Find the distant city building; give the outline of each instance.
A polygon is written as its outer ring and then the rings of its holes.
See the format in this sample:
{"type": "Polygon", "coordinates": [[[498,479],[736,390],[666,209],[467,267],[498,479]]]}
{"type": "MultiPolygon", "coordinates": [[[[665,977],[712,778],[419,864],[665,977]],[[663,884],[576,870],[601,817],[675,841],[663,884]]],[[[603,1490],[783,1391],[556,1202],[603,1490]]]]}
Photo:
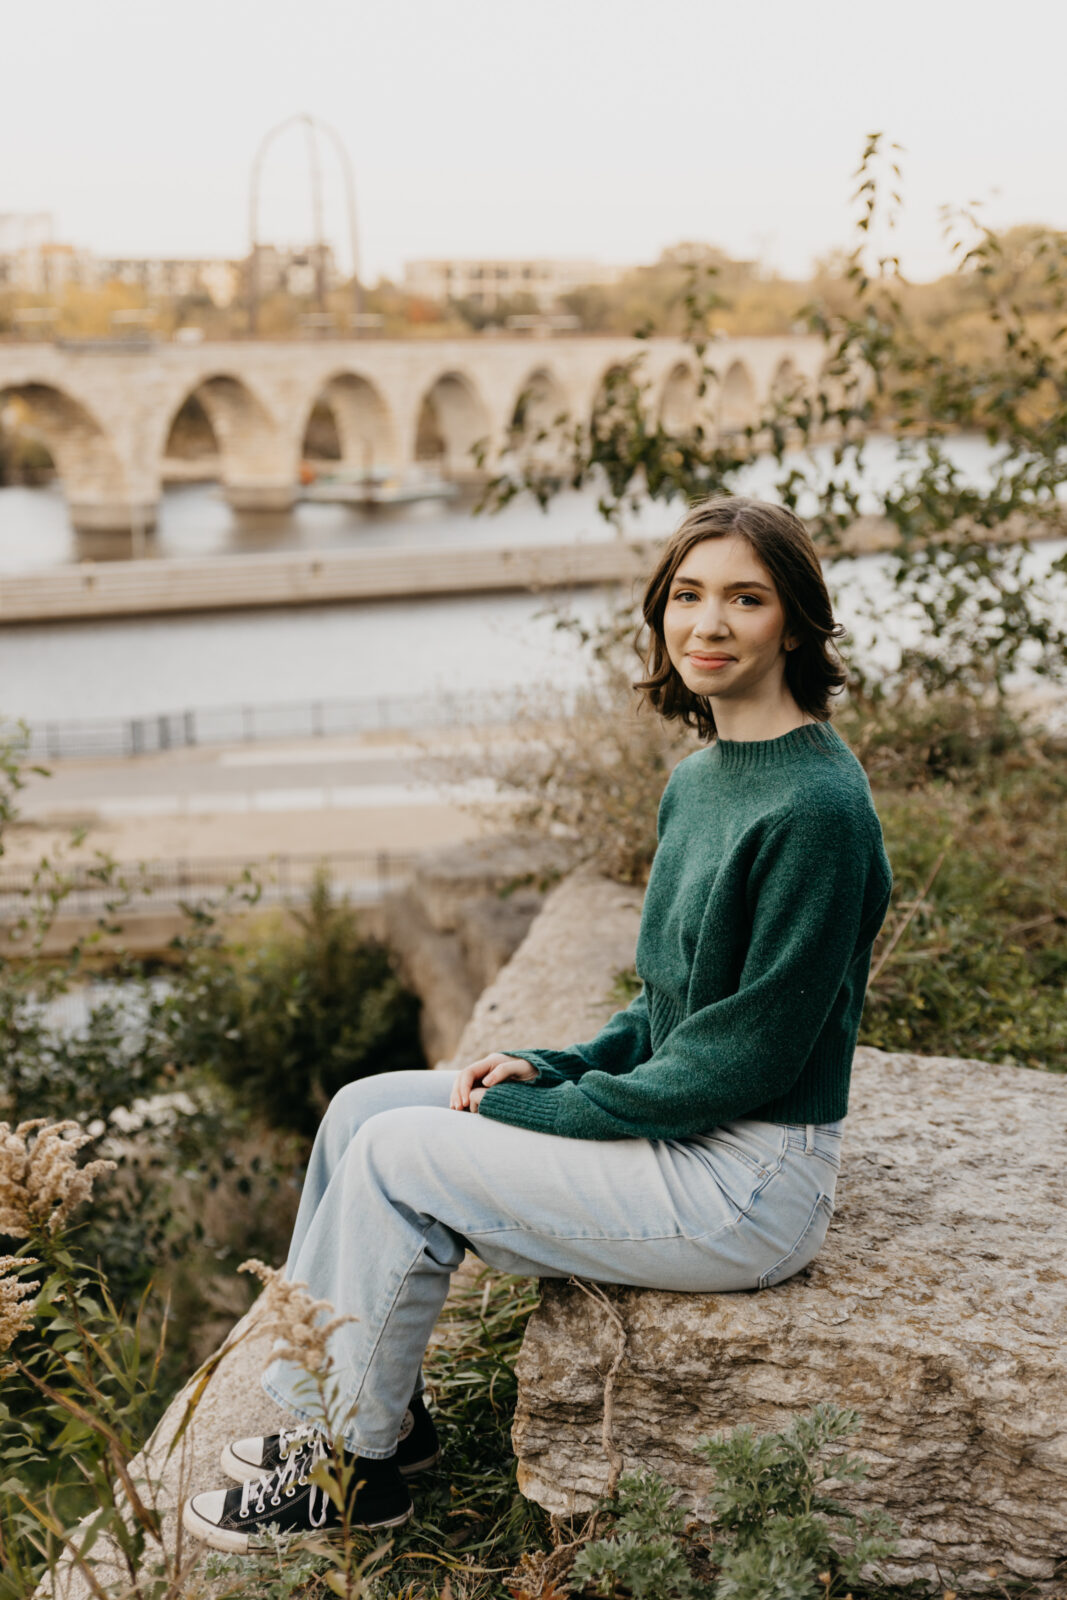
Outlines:
{"type": "Polygon", "coordinates": [[[10,254],[0,255],[0,281],[6,286],[29,293],[50,295],[60,293],[69,284],[91,286],[95,280],[95,262],[91,255],[70,245],[47,241],[36,245],[28,246],[10,254]]]}
{"type": "Polygon", "coordinates": [[[0,213],[0,257],[13,255],[28,247],[33,247],[51,241],[53,228],[51,214],[43,212],[37,213],[0,213]]]}
{"type": "Polygon", "coordinates": [[[321,258],[324,276],[324,287],[328,291],[338,287],[344,280],[337,266],[333,252],[329,245],[306,247],[281,247],[265,244],[256,247],[259,293],[264,296],[281,291],[296,297],[311,297],[316,291],[316,269],[321,258]]]}
{"type": "Polygon", "coordinates": [[[142,289],[152,299],[188,299],[205,295],[215,307],[226,308],[236,298],[241,278],[240,264],[216,258],[97,258],[96,284],[115,282],[142,289]]]}
{"type": "Polygon", "coordinates": [[[548,311],[562,294],[590,284],[611,284],[627,269],[607,266],[601,262],[544,258],[502,259],[451,259],[415,260],[405,264],[403,278],[404,289],[414,296],[437,301],[467,301],[487,311],[492,311],[501,303],[529,296],[540,311],[548,311]]]}
{"type": "Polygon", "coordinates": [[[52,218],[49,213],[0,213],[0,286],[35,294],[49,294],[60,291],[69,283],[87,283],[92,281],[93,259],[91,255],[72,246],[54,241],[52,218]]]}
{"type": "Polygon", "coordinates": [[[204,294],[216,307],[225,308],[237,297],[244,269],[242,263],[216,258],[103,257],[52,238],[52,217],[46,213],[0,213],[0,286],[33,295],[57,295],[70,284],[93,289],[115,281],[141,289],[153,299],[185,299],[204,294]]]}

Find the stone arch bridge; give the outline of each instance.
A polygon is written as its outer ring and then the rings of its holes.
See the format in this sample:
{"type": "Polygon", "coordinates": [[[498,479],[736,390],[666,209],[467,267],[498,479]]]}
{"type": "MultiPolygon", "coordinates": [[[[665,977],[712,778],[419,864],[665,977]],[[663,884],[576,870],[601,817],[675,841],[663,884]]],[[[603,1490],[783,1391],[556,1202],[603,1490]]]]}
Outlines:
{"type": "Polygon", "coordinates": [[[13,404],[21,427],[41,441],[52,455],[74,526],[82,533],[114,533],[153,525],[174,420],[194,396],[212,427],[222,485],[230,504],[240,510],[285,510],[295,499],[309,421],[315,408],[330,408],[343,463],[405,471],[422,460],[456,481],[477,476],[471,446],[484,439],[493,463],[528,448],[561,413],[588,422],[611,372],[642,352],[642,381],[650,382],[647,403],[671,431],[683,431],[699,419],[721,432],[752,422],[774,392],[816,380],[824,358],[823,342],[812,336],[725,338],[709,347],[716,380],[699,402],[693,354],[681,340],[580,337],[549,339],[392,340],[175,344],[125,349],[118,345],[0,344],[0,409],[13,404]]]}

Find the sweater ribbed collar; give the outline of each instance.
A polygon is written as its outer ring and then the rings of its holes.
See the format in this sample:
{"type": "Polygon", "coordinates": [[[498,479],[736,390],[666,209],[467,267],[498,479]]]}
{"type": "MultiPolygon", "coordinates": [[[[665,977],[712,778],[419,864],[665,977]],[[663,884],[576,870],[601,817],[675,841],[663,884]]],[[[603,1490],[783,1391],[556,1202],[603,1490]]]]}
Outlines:
{"type": "Polygon", "coordinates": [[[719,770],[733,772],[774,769],[786,766],[804,757],[819,753],[838,754],[847,747],[831,724],[817,722],[802,725],[777,738],[745,741],[717,738],[707,749],[709,761],[719,770]]]}

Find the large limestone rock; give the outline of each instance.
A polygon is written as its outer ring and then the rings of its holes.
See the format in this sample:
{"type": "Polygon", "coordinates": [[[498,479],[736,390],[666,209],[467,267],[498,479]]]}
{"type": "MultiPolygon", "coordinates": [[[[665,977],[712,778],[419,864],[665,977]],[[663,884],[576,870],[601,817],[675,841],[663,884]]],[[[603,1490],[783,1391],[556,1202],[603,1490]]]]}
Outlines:
{"type": "MultiPolygon", "coordinates": [[[[889,1054],[865,1048],[857,1053],[835,1216],[821,1254],[807,1270],[773,1289],[741,1294],[689,1295],[606,1288],[625,1329],[625,1354],[614,1384],[613,1440],[626,1466],[652,1465],[696,1503],[712,1482],[708,1467],[692,1451],[697,1439],[742,1423],[775,1430],[819,1401],[855,1407],[863,1417],[855,1448],[870,1464],[866,1483],[841,1498],[887,1509],[903,1529],[899,1557],[888,1570],[896,1582],[922,1576],[968,1592],[990,1586],[992,1568],[1063,1595],[1067,1537],[1067,1079],[974,1061],[889,1054]]],[[[523,1344],[514,1438],[523,1492],[556,1513],[585,1508],[604,1487],[610,1469],[601,1443],[604,1377],[618,1349],[619,1332],[605,1311],[573,1286],[548,1282],[523,1344]]]]}
{"type": "Polygon", "coordinates": [[[403,979],[421,998],[420,1034],[425,1055],[430,1063],[453,1053],[477,1000],[523,940],[544,901],[547,884],[568,868],[572,852],[564,843],[506,835],[474,840],[423,855],[411,885],[387,897],[371,919],[394,953],[403,979]]]}
{"type": "Polygon", "coordinates": [[[437,1062],[440,1068],[457,1068],[494,1050],[532,1046],[562,1047],[592,1037],[625,1000],[614,990],[617,977],[633,965],[643,891],[608,880],[582,867],[572,873],[547,895],[542,909],[515,955],[480,996],[451,1058],[437,1062]]]}
{"type": "MultiPolygon", "coordinates": [[[[761,1431],[781,1427],[820,1400],[853,1406],[864,1419],[855,1446],[869,1463],[869,1478],[851,1497],[855,1505],[884,1506],[904,1533],[890,1574],[899,1582],[920,1577],[971,1590],[990,1586],[992,1568],[1063,1595],[1054,1571],[1067,1550],[1067,1079],[974,1061],[861,1051],[857,1053],[835,1217],[821,1254],[807,1271],[768,1291],[707,1296],[606,1288],[626,1331],[625,1356],[614,1382],[614,1442],[626,1465],[651,1464],[698,1502],[711,1477],[691,1448],[703,1435],[747,1421],[761,1431]]],[[[581,871],[555,888],[517,953],[479,1000],[450,1066],[511,1044],[563,1045],[592,1035],[620,1002],[611,996],[612,979],[633,960],[642,893],[581,871]]],[[[604,1377],[618,1351],[618,1329],[604,1309],[575,1287],[547,1280],[523,1346],[514,1439],[523,1491],[554,1513],[585,1509],[606,1486],[610,1468],[602,1443],[604,1377]]]]}

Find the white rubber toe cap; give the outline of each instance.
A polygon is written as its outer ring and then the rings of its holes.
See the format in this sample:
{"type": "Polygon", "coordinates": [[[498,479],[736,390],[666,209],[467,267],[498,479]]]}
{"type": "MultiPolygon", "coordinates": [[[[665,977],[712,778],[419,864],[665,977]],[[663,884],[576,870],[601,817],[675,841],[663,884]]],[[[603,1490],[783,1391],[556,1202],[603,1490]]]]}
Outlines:
{"type": "Polygon", "coordinates": [[[231,1478],[240,1483],[262,1475],[262,1462],[263,1437],[255,1437],[234,1441],[223,1447],[220,1459],[222,1470],[231,1478]]]}
{"type": "Polygon", "coordinates": [[[216,1490],[199,1494],[186,1502],[183,1511],[183,1525],[190,1534],[218,1550],[242,1554],[247,1553],[249,1541],[246,1534],[218,1527],[218,1520],[223,1514],[227,1490],[216,1490]]]}

